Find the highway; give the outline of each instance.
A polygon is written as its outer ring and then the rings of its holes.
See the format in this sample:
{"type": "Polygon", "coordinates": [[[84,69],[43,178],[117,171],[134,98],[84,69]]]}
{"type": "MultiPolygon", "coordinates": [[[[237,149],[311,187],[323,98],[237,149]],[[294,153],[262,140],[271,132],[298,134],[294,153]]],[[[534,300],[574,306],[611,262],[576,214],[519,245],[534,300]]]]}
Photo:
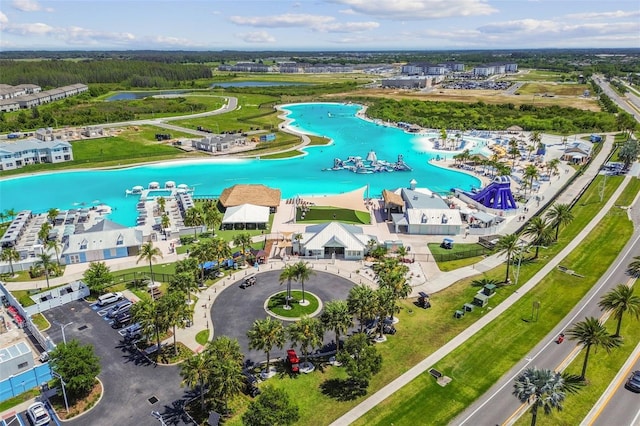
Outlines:
{"type": "MultiPolygon", "coordinates": [[[[618,284],[628,282],[629,278],[625,267],[631,262],[632,258],[640,253],[640,226],[640,204],[637,197],[631,213],[635,226],[635,230],[630,240],[612,265],[594,286],[568,315],[522,360],[506,374],[487,392],[451,423],[457,425],[484,425],[513,424],[522,413],[526,413],[527,406],[521,404],[512,394],[515,377],[528,367],[547,368],[555,370],[564,369],[579,352],[581,348],[568,339],[560,344],[554,343],[557,336],[572,324],[589,316],[602,317],[603,313],[598,306],[600,297],[618,284]]],[[[621,424],[616,421],[611,424],[621,424]]],[[[640,405],[636,402],[635,408],[640,405]]]]}
{"type": "Polygon", "coordinates": [[[622,426],[640,426],[640,394],[632,392],[624,387],[626,381],[633,371],[640,370],[640,342],[628,361],[628,365],[623,366],[618,376],[611,386],[611,394],[605,395],[601,405],[596,406],[592,417],[582,422],[580,426],[608,426],[612,424],[612,419],[615,419],[615,424],[622,426]]]}
{"type": "Polygon", "coordinates": [[[604,79],[604,77],[599,75],[593,75],[592,78],[595,83],[602,89],[604,93],[608,96],[621,108],[632,115],[637,121],[640,121],[640,113],[631,106],[630,106],[627,98],[622,97],[615,92],[604,79]]]}

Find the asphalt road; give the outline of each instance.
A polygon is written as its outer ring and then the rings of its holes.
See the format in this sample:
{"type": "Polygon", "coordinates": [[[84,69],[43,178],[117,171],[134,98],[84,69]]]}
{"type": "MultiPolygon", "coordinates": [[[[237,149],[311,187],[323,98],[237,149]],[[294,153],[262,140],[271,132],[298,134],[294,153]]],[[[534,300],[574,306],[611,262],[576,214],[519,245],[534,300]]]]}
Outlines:
{"type": "MultiPolygon", "coordinates": [[[[102,370],[99,377],[104,387],[103,399],[91,410],[77,419],[64,423],[71,425],[111,426],[116,425],[156,426],[160,422],[151,416],[151,411],[157,411],[163,414],[165,422],[170,425],[179,425],[190,424],[181,418],[181,412],[175,408],[181,405],[182,399],[193,396],[188,389],[179,387],[181,380],[177,366],[156,366],[123,343],[119,334],[86,302],[76,301],[43,313],[51,323],[67,324],[73,322],[64,328],[66,340],[77,339],[84,344],[93,344],[96,354],[100,359],[102,370]],[[154,396],[159,400],[153,404],[148,399],[154,396]]],[[[61,327],[54,325],[46,332],[57,344],[62,341],[61,327]]]]}
{"type": "MultiPolygon", "coordinates": [[[[556,370],[573,354],[581,349],[568,339],[561,344],[554,343],[557,336],[575,322],[580,321],[589,316],[602,317],[602,312],[598,305],[601,296],[620,283],[625,283],[630,279],[625,269],[635,255],[640,254],[640,229],[637,229],[614,263],[571,312],[561,321],[559,325],[538,344],[530,353],[505,375],[487,392],[451,423],[458,425],[486,425],[509,424],[516,419],[514,415],[521,405],[517,399],[512,395],[514,378],[527,367],[547,368],[556,370]]],[[[608,424],[619,424],[615,421],[608,424]]]]}
{"type": "MultiPolygon", "coordinates": [[[[213,323],[214,335],[224,335],[237,338],[247,361],[256,363],[266,360],[266,356],[263,351],[249,350],[247,333],[255,319],[264,319],[268,315],[264,308],[264,303],[268,297],[278,292],[286,290],[286,282],[280,285],[279,280],[280,270],[261,272],[257,274],[257,284],[245,289],[240,288],[241,281],[237,281],[218,295],[211,309],[211,316],[213,323]]],[[[319,269],[305,284],[305,291],[309,291],[319,297],[324,302],[339,299],[346,300],[349,291],[355,284],[345,278],[323,272],[319,269]]],[[[285,349],[291,346],[288,341],[282,350],[275,348],[270,355],[272,359],[284,356],[285,349]]],[[[325,336],[324,343],[330,343],[335,337],[333,332],[327,332],[325,336]]],[[[292,282],[291,290],[301,290],[300,283],[292,282]]],[[[286,326],[289,322],[283,321],[286,326]]]]}
{"type": "Polygon", "coordinates": [[[608,96],[621,108],[632,115],[636,120],[640,121],[640,114],[636,111],[627,103],[626,99],[618,95],[609,85],[602,76],[594,75],[593,78],[594,82],[600,86],[605,94],[608,96]]]}
{"type": "Polygon", "coordinates": [[[635,362],[630,369],[628,373],[623,378],[618,387],[591,425],[598,426],[610,426],[613,418],[616,424],[622,426],[640,426],[640,393],[635,393],[625,388],[624,384],[633,371],[640,370],[640,357],[636,356],[635,362]]]}

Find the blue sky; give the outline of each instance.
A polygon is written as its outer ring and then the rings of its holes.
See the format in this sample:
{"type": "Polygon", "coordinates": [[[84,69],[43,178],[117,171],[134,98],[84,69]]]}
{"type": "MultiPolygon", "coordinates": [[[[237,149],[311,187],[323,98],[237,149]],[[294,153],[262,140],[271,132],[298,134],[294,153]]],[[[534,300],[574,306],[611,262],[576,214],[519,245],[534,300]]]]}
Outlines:
{"type": "Polygon", "coordinates": [[[3,0],[0,12],[0,50],[50,49],[55,50],[128,50],[132,49],[191,50],[349,50],[569,48],[640,47],[640,2],[607,0],[296,0],[292,1],[270,0],[138,0],[128,1],[114,0],[3,0]]]}

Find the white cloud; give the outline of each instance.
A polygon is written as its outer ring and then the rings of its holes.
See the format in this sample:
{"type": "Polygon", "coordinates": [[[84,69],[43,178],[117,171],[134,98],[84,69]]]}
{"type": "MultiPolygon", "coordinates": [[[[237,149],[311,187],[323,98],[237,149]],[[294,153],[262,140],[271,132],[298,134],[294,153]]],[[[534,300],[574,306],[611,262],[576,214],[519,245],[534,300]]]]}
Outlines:
{"type": "Polygon", "coordinates": [[[25,12],[31,12],[44,11],[51,12],[54,10],[51,8],[45,8],[40,5],[37,1],[33,0],[12,0],[12,7],[20,11],[25,12]]]}
{"type": "Polygon", "coordinates": [[[465,16],[490,15],[498,11],[491,6],[484,0],[330,0],[331,2],[348,6],[355,12],[380,18],[395,20],[401,20],[432,19],[465,16]]]}
{"type": "Polygon", "coordinates": [[[352,33],[357,32],[367,31],[378,28],[380,26],[378,22],[358,22],[338,23],[334,23],[324,24],[311,28],[320,32],[352,33]]]}
{"type": "Polygon", "coordinates": [[[267,28],[281,28],[300,27],[309,28],[314,31],[321,32],[335,32],[339,33],[368,31],[379,27],[379,23],[371,21],[365,22],[336,22],[335,18],[330,16],[301,14],[282,14],[284,15],[243,17],[245,16],[233,16],[229,18],[234,24],[267,28]]]}
{"type": "Polygon", "coordinates": [[[328,16],[301,14],[285,14],[281,15],[248,17],[240,16],[231,16],[230,19],[234,24],[270,28],[287,27],[313,26],[334,21],[335,18],[328,16]]]}
{"type": "Polygon", "coordinates": [[[0,12],[0,24],[5,24],[9,22],[8,18],[1,10],[0,12]]]}
{"type": "Polygon", "coordinates": [[[151,37],[145,37],[140,40],[141,43],[162,46],[170,46],[193,47],[201,47],[202,45],[185,38],[166,36],[159,35],[151,37]]]}
{"type": "Polygon", "coordinates": [[[42,35],[49,34],[55,32],[55,28],[47,24],[41,23],[17,23],[15,24],[7,24],[2,26],[2,31],[11,34],[23,36],[36,35],[42,35]]]}
{"type": "Polygon", "coordinates": [[[239,34],[239,38],[248,43],[272,43],[276,41],[276,39],[265,31],[258,31],[252,32],[247,33],[239,34]]]}
{"type": "Polygon", "coordinates": [[[579,13],[567,15],[568,18],[573,19],[609,19],[624,18],[640,16],[640,11],[626,11],[618,10],[611,12],[591,12],[579,13]]]}

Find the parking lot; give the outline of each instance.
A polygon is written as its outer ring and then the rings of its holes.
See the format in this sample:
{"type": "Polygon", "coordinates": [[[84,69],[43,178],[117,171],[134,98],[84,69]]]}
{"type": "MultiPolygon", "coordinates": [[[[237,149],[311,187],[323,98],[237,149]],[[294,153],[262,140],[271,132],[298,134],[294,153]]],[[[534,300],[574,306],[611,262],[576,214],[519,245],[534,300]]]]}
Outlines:
{"type": "Polygon", "coordinates": [[[70,324],[63,327],[66,340],[77,339],[84,344],[93,344],[96,354],[101,360],[102,371],[98,377],[102,381],[104,388],[102,400],[91,411],[77,419],[65,423],[73,425],[134,425],[139,426],[159,424],[159,420],[151,416],[152,410],[162,413],[166,425],[181,425],[190,424],[180,408],[186,398],[193,397],[188,389],[179,387],[181,380],[178,366],[158,366],[150,362],[123,340],[124,328],[117,330],[111,327],[111,320],[106,318],[106,313],[115,303],[102,307],[98,307],[82,301],[78,301],[44,312],[46,318],[54,325],[46,332],[57,343],[63,342],[61,327],[54,324],[70,324]]]}

